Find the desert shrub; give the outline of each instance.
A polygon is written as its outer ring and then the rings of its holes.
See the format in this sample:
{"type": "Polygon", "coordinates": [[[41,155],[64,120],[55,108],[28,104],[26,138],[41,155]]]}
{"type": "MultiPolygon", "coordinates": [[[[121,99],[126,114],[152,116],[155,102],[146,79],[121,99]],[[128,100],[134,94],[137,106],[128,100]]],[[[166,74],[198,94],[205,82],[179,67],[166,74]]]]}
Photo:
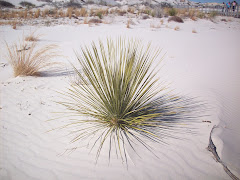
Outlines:
{"type": "Polygon", "coordinates": [[[103,17],[102,13],[101,12],[97,12],[96,14],[99,18],[100,19],[104,18],[103,17]]]}
{"type": "Polygon", "coordinates": [[[168,21],[168,22],[173,21],[180,23],[183,23],[185,21],[181,20],[183,19],[177,16],[173,16],[169,18],[168,21]]]}
{"type": "Polygon", "coordinates": [[[160,21],[161,25],[163,25],[164,21],[162,18],[160,21]]]}
{"type": "Polygon", "coordinates": [[[70,18],[71,19],[73,12],[73,8],[71,7],[70,6],[67,10],[66,16],[70,18]]]}
{"type": "Polygon", "coordinates": [[[98,16],[101,20],[103,17],[103,16],[108,14],[108,10],[106,9],[107,10],[101,9],[93,10],[92,8],[90,13],[92,17],[93,16],[98,16]]]}
{"type": "Polygon", "coordinates": [[[193,9],[189,10],[189,18],[192,19],[195,17],[198,11],[194,10],[196,9],[193,9]]]}
{"type": "Polygon", "coordinates": [[[117,14],[121,16],[124,16],[127,12],[128,11],[122,10],[116,10],[117,14]]]}
{"type": "Polygon", "coordinates": [[[102,23],[102,20],[95,18],[93,18],[89,20],[88,23],[91,24],[91,23],[95,24],[102,23]]]}
{"type": "Polygon", "coordinates": [[[80,16],[85,17],[87,16],[87,10],[85,8],[81,8],[80,12],[80,16]]]}
{"type": "Polygon", "coordinates": [[[133,7],[128,7],[127,13],[128,12],[133,14],[135,12],[135,8],[133,7]]]}
{"type": "Polygon", "coordinates": [[[35,11],[34,17],[37,18],[39,18],[41,12],[40,9],[37,9],[37,11],[35,11]]]}
{"type": "Polygon", "coordinates": [[[61,8],[57,13],[58,18],[59,17],[63,17],[61,18],[65,17],[65,13],[61,8]]]}
{"type": "Polygon", "coordinates": [[[177,13],[176,9],[172,8],[171,7],[168,11],[168,15],[171,16],[175,16],[177,13]]]}
{"type": "Polygon", "coordinates": [[[64,101],[59,103],[67,108],[68,117],[67,124],[63,126],[71,131],[74,137],[70,142],[82,142],[86,139],[90,148],[99,144],[96,156],[96,161],[100,154],[102,148],[108,141],[109,153],[109,160],[112,151],[116,152],[122,159],[127,158],[125,146],[132,147],[135,152],[134,146],[138,143],[144,147],[151,151],[147,142],[147,139],[157,143],[164,143],[165,137],[176,137],[178,130],[183,130],[187,125],[193,115],[187,113],[193,112],[197,105],[192,103],[190,99],[174,95],[165,90],[165,86],[161,86],[157,75],[158,69],[154,64],[159,54],[159,50],[152,50],[150,45],[145,47],[141,45],[140,41],[134,40],[127,41],[120,38],[116,41],[107,39],[107,46],[100,41],[98,46],[93,42],[91,47],[86,47],[81,49],[81,53],[77,55],[81,70],[77,67],[73,67],[77,75],[77,80],[71,83],[71,86],[67,92],[60,93],[64,95],[64,101]],[[96,138],[93,140],[94,134],[96,138]]]}
{"type": "Polygon", "coordinates": [[[184,16],[188,15],[188,9],[184,9],[186,8],[182,9],[177,9],[177,15],[182,17],[186,17],[184,16]]]}
{"type": "Polygon", "coordinates": [[[193,28],[192,33],[196,33],[198,32],[194,29],[193,28]]]}
{"type": "Polygon", "coordinates": [[[11,3],[6,1],[0,0],[0,7],[4,7],[11,8],[16,7],[11,3]]]}
{"type": "Polygon", "coordinates": [[[179,31],[180,29],[179,25],[178,27],[177,25],[174,29],[175,31],[179,31]]]}
{"type": "Polygon", "coordinates": [[[31,32],[33,33],[29,33],[31,34],[25,37],[25,41],[38,41],[40,36],[39,34],[36,34],[36,31],[31,32]]]}
{"type": "Polygon", "coordinates": [[[153,28],[157,29],[161,28],[161,24],[156,25],[152,23],[151,22],[150,27],[153,28]]]}
{"type": "Polygon", "coordinates": [[[151,15],[151,11],[152,13],[151,9],[146,8],[146,9],[143,10],[143,13],[149,15],[151,15]]]}
{"type": "Polygon", "coordinates": [[[133,23],[132,19],[128,19],[126,27],[129,28],[130,28],[131,23],[133,25],[134,25],[134,21],[133,23]]]}
{"type": "Polygon", "coordinates": [[[212,11],[211,13],[210,11],[209,17],[211,18],[215,18],[216,17],[218,13],[216,11],[212,11]]]}
{"type": "Polygon", "coordinates": [[[12,28],[16,30],[17,23],[14,21],[12,24],[12,28]]]}
{"type": "Polygon", "coordinates": [[[199,11],[196,15],[197,17],[201,19],[205,18],[205,13],[199,11]]]}
{"type": "Polygon", "coordinates": [[[27,1],[22,1],[19,3],[21,6],[28,7],[35,7],[35,5],[27,1]]]}
{"type": "Polygon", "coordinates": [[[40,75],[40,71],[51,66],[56,63],[51,62],[52,58],[57,56],[56,51],[55,52],[56,45],[47,45],[41,48],[37,48],[38,43],[34,41],[31,43],[27,43],[23,40],[22,42],[16,43],[11,46],[9,46],[6,42],[7,54],[7,58],[9,62],[13,69],[14,75],[15,77],[20,75],[27,76],[35,76],[40,75]]]}
{"type": "Polygon", "coordinates": [[[45,17],[49,15],[49,9],[44,9],[43,13],[42,14],[43,17],[45,17]]]}

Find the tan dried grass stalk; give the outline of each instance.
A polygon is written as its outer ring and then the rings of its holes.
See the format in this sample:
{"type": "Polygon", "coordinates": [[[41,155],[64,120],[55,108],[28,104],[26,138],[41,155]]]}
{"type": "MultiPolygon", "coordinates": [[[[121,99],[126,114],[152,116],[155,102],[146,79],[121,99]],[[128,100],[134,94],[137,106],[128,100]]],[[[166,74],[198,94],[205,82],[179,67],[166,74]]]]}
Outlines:
{"type": "Polygon", "coordinates": [[[20,43],[15,43],[11,46],[10,47],[6,41],[5,43],[7,50],[7,58],[9,62],[13,69],[14,75],[16,77],[20,75],[27,76],[38,76],[40,75],[40,71],[53,65],[57,63],[55,62],[51,62],[51,59],[57,56],[58,56],[56,49],[57,46],[53,44],[44,46],[40,48],[37,48],[38,45],[36,41],[34,41],[31,43],[27,43],[23,40],[18,42],[20,43]]]}

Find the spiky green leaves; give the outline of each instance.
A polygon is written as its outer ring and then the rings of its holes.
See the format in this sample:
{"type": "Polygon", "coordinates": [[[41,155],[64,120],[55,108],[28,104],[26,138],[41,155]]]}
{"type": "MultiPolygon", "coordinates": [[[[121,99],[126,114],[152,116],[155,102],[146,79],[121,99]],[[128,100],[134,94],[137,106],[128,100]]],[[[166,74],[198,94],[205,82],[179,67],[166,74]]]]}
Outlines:
{"type": "Polygon", "coordinates": [[[108,39],[105,46],[100,40],[98,47],[94,42],[90,48],[86,47],[81,49],[81,54],[76,55],[81,66],[80,70],[74,67],[79,80],[71,85],[71,88],[65,93],[67,100],[59,103],[69,108],[67,109],[75,116],[80,116],[69,122],[69,125],[81,124],[81,128],[74,130],[75,136],[72,142],[79,141],[95,133],[100,133],[93,146],[99,143],[97,158],[99,157],[102,147],[108,138],[110,144],[109,155],[110,157],[112,142],[116,145],[121,156],[126,158],[125,143],[127,143],[134,149],[133,142],[139,142],[150,150],[144,139],[146,138],[158,142],[163,142],[164,137],[175,136],[170,132],[178,125],[189,119],[190,116],[185,116],[189,111],[192,106],[191,100],[170,95],[160,83],[157,74],[157,66],[153,67],[154,62],[157,58],[160,52],[159,50],[153,51],[149,45],[146,47],[142,46],[140,41],[136,40],[123,40],[121,38],[115,41],[108,39]]]}

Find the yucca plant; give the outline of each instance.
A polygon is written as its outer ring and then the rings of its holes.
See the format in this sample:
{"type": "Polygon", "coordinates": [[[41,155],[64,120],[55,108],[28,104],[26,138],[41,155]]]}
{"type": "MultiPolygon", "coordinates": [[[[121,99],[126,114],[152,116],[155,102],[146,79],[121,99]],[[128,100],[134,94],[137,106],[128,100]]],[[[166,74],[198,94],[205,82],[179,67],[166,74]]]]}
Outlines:
{"type": "Polygon", "coordinates": [[[136,40],[125,40],[120,38],[115,41],[108,39],[106,47],[101,40],[97,46],[93,41],[91,47],[82,47],[81,54],[77,54],[77,58],[81,66],[80,70],[74,66],[79,81],[71,82],[71,87],[63,93],[65,100],[59,103],[65,106],[70,114],[73,118],[68,118],[69,122],[62,128],[74,127],[70,134],[75,134],[71,142],[81,141],[94,134],[98,136],[93,144],[94,148],[99,142],[96,158],[97,160],[106,141],[109,142],[109,160],[110,158],[112,149],[116,147],[117,154],[121,154],[122,160],[127,160],[126,144],[133,148],[136,141],[151,151],[151,149],[146,141],[148,139],[155,142],[166,143],[163,138],[170,137],[177,137],[176,134],[192,118],[191,111],[196,108],[197,104],[194,104],[191,99],[174,96],[159,82],[158,70],[159,65],[154,63],[160,52],[159,50],[151,50],[150,44],[146,47],[142,46],[140,41],[136,40]]]}
{"type": "Polygon", "coordinates": [[[28,43],[24,41],[24,37],[23,40],[19,40],[19,42],[9,46],[7,42],[5,42],[7,51],[7,53],[6,57],[13,69],[14,75],[15,77],[20,75],[27,76],[35,76],[40,75],[40,71],[50,67],[55,64],[57,64],[55,62],[51,62],[52,58],[58,56],[56,49],[57,46],[52,44],[53,45],[46,45],[40,48],[38,48],[38,42],[34,41],[33,40],[30,44],[28,41],[28,43]]]}

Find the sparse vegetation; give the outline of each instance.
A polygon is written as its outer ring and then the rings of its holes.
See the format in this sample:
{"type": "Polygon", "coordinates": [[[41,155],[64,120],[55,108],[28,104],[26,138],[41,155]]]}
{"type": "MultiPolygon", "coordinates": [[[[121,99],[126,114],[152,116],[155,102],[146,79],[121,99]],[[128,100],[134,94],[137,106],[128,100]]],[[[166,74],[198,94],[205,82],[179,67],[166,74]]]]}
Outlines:
{"type": "Polygon", "coordinates": [[[199,11],[199,13],[198,11],[196,16],[201,19],[205,18],[205,13],[199,11]]]}
{"type": "Polygon", "coordinates": [[[177,12],[176,9],[172,8],[168,9],[168,15],[171,16],[176,16],[177,12]]]}
{"type": "MultiPolygon", "coordinates": [[[[94,18],[98,17],[99,19],[103,19],[103,17],[112,14],[122,16],[126,14],[128,18],[131,18],[137,16],[143,19],[147,19],[152,17],[161,18],[162,16],[167,17],[171,15],[177,14],[177,16],[171,16],[174,18],[169,18],[169,22],[170,21],[175,19],[177,23],[178,22],[184,22],[179,19],[175,17],[184,18],[189,18],[195,21],[199,18],[205,18],[210,17],[211,20],[215,16],[216,12],[212,12],[211,14],[206,14],[196,9],[189,9],[191,10],[185,9],[163,8],[155,7],[154,9],[149,7],[142,9],[135,9],[135,7],[129,7],[127,10],[116,7],[110,9],[108,8],[93,8],[89,10],[85,8],[80,9],[73,7],[69,7],[67,8],[63,8],[59,9],[55,8],[41,10],[39,9],[33,10],[27,9],[11,10],[13,11],[7,10],[0,10],[0,19],[9,20],[21,19],[30,20],[40,18],[44,18],[48,17],[56,19],[63,18],[67,17],[71,19],[72,17],[76,19],[81,20],[82,19],[78,17],[89,17],[93,16],[94,18]]],[[[26,0],[21,2],[25,5],[28,4],[26,0]]],[[[74,21],[78,24],[82,23],[79,21],[74,21]]],[[[23,24],[30,21],[22,21],[23,24]]]]}
{"type": "Polygon", "coordinates": [[[40,36],[39,33],[37,36],[36,31],[35,31],[33,32],[28,36],[25,37],[25,41],[38,41],[40,36]]]}
{"type": "Polygon", "coordinates": [[[127,26],[125,27],[130,28],[130,18],[127,22],[127,26]]]}
{"type": "Polygon", "coordinates": [[[174,29],[175,31],[179,31],[180,29],[179,25],[178,27],[177,25],[174,29]]]}
{"type": "Polygon", "coordinates": [[[37,11],[35,11],[35,15],[34,16],[35,18],[39,18],[41,12],[40,9],[37,9],[37,11]]]}
{"type": "Polygon", "coordinates": [[[47,45],[41,48],[37,48],[37,44],[38,45],[36,41],[30,42],[32,43],[26,43],[23,39],[22,42],[16,43],[10,46],[9,46],[6,41],[7,54],[7,58],[9,62],[13,69],[14,75],[15,77],[20,75],[27,76],[36,76],[40,75],[40,71],[51,66],[56,63],[50,61],[52,58],[57,56],[57,54],[55,50],[56,49],[56,45],[47,45]]]}
{"type": "Polygon", "coordinates": [[[162,18],[160,21],[161,25],[163,25],[164,21],[162,18]]]}
{"type": "Polygon", "coordinates": [[[212,11],[211,13],[210,11],[209,17],[211,18],[215,18],[217,16],[217,12],[216,11],[212,11]]]}
{"type": "Polygon", "coordinates": [[[161,24],[156,25],[152,23],[151,22],[150,27],[153,28],[159,29],[161,26],[161,24]]]}
{"type": "Polygon", "coordinates": [[[18,24],[14,21],[12,24],[12,28],[16,30],[16,25],[18,24]]]}
{"type": "Polygon", "coordinates": [[[73,8],[71,7],[70,6],[67,10],[66,16],[69,17],[70,20],[72,17],[73,12],[73,8]]]}
{"type": "Polygon", "coordinates": [[[79,16],[84,17],[88,16],[86,15],[88,14],[86,9],[85,8],[81,8],[79,14],[79,16]]]}

